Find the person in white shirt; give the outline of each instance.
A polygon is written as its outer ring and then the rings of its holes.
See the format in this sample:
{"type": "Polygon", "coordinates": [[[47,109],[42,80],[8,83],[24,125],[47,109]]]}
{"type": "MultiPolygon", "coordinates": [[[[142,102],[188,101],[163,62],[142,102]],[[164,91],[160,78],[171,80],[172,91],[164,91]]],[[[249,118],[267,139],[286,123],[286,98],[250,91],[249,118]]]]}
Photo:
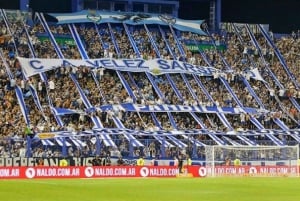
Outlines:
{"type": "Polygon", "coordinates": [[[55,84],[53,80],[52,79],[48,82],[50,91],[54,91],[55,89],[55,84]]]}
{"type": "Polygon", "coordinates": [[[175,155],[174,159],[173,163],[174,161],[174,166],[177,167],[178,165],[178,160],[176,156],[175,155]]]}

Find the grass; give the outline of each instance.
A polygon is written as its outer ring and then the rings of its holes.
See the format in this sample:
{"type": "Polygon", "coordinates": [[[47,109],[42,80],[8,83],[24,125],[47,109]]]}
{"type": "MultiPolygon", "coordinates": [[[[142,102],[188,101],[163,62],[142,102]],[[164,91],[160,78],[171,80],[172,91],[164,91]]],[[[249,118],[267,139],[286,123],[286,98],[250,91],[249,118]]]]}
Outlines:
{"type": "Polygon", "coordinates": [[[107,201],[195,201],[252,201],[292,201],[299,200],[300,194],[299,188],[300,182],[300,178],[183,178],[161,179],[151,179],[147,178],[129,179],[70,179],[60,180],[50,179],[20,180],[0,180],[0,194],[1,200],[8,201],[96,201],[100,200],[107,201]]]}

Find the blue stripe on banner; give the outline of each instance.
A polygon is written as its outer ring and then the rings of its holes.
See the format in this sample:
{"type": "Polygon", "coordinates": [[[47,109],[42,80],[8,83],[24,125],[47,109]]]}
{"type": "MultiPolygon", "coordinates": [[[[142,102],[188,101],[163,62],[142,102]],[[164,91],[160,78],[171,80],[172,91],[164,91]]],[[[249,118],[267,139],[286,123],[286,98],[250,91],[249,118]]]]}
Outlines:
{"type": "Polygon", "coordinates": [[[297,109],[300,113],[300,106],[298,102],[292,97],[289,98],[290,100],[297,109]]]}
{"type": "Polygon", "coordinates": [[[55,139],[59,146],[63,146],[62,140],[58,138],[55,139]]]}
{"type": "Polygon", "coordinates": [[[10,70],[8,63],[7,64],[5,57],[4,59],[4,55],[2,49],[0,51],[0,55],[6,70],[6,72],[8,76],[10,79],[10,80],[13,79],[13,75],[11,71],[10,70]]]}
{"type": "Polygon", "coordinates": [[[49,82],[48,81],[47,77],[46,77],[45,73],[40,73],[41,80],[45,83],[49,82]]]}
{"type": "Polygon", "coordinates": [[[138,142],[132,135],[128,134],[124,134],[124,137],[127,139],[130,144],[132,144],[133,147],[143,147],[144,145],[138,142]]]}
{"type": "MultiPolygon", "coordinates": [[[[263,133],[264,134],[270,139],[277,145],[280,146],[284,146],[284,143],[273,135],[273,134],[272,130],[271,132],[263,133]]],[[[264,128],[258,120],[252,117],[250,119],[252,123],[253,123],[260,129],[264,129],[264,128]]]]}
{"type": "Polygon", "coordinates": [[[166,140],[159,136],[155,135],[154,138],[160,142],[165,148],[172,147],[174,147],[174,145],[173,145],[166,140]]]}
{"type": "Polygon", "coordinates": [[[218,78],[220,79],[230,94],[234,99],[238,105],[238,106],[243,107],[243,105],[240,101],[239,99],[233,91],[227,81],[222,77],[218,78]]]}
{"type": "Polygon", "coordinates": [[[43,140],[41,140],[43,145],[48,146],[54,146],[54,143],[47,139],[43,140]]]}
{"type": "Polygon", "coordinates": [[[24,118],[27,125],[30,125],[30,121],[28,117],[28,115],[29,115],[27,110],[26,107],[25,102],[23,96],[23,94],[19,86],[16,86],[15,89],[16,94],[20,107],[22,113],[24,118]]]}
{"type": "Polygon", "coordinates": [[[127,26],[124,22],[123,25],[124,27],[130,42],[134,50],[134,51],[139,58],[141,57],[140,52],[137,46],[136,45],[135,41],[134,40],[131,35],[130,31],[129,31],[127,26]]]}
{"type": "Polygon", "coordinates": [[[85,59],[89,59],[89,58],[83,46],[82,42],[78,33],[74,24],[70,24],[72,25],[69,25],[69,29],[73,37],[73,38],[75,41],[80,52],[82,58],[85,59]]]}
{"type": "Polygon", "coordinates": [[[243,141],[247,144],[251,146],[255,146],[258,144],[252,141],[246,137],[241,135],[237,135],[237,139],[238,138],[243,141]]]}
{"type": "MultiPolygon", "coordinates": [[[[85,59],[89,59],[89,58],[83,46],[82,42],[74,24],[70,24],[72,25],[69,25],[69,29],[76,43],[82,58],[85,59]]],[[[86,97],[81,88],[74,75],[71,75],[71,77],[77,88],[84,103],[87,108],[91,108],[92,106],[89,101],[86,97]]],[[[99,118],[93,116],[92,119],[93,123],[94,123],[96,128],[103,128],[103,126],[99,118]]],[[[105,143],[107,143],[111,145],[109,146],[115,146],[115,145],[108,135],[103,135],[103,136],[105,139],[105,143]]]]}
{"type": "Polygon", "coordinates": [[[50,38],[51,42],[53,45],[56,51],[56,52],[61,59],[64,58],[64,57],[54,37],[53,38],[53,34],[52,34],[50,29],[43,15],[44,14],[37,13],[38,18],[39,16],[40,21],[42,24],[44,28],[47,32],[50,38]]]}
{"type": "Polygon", "coordinates": [[[116,71],[118,76],[119,77],[121,82],[123,86],[123,88],[124,86],[126,90],[130,96],[131,98],[132,96],[133,101],[136,102],[136,98],[137,99],[131,88],[126,80],[122,74],[123,73],[121,73],[118,71],[116,71]]]}
{"type": "Polygon", "coordinates": [[[201,127],[202,129],[206,129],[206,127],[204,123],[202,121],[195,113],[191,112],[190,113],[192,116],[201,127]]]}
{"type": "Polygon", "coordinates": [[[285,144],[280,140],[273,135],[273,133],[269,134],[265,134],[268,138],[272,140],[276,145],[280,146],[284,146],[285,144]]]}
{"type": "MultiPolygon", "coordinates": [[[[144,145],[137,140],[133,135],[129,134],[125,134],[129,141],[130,142],[131,142],[133,146],[137,147],[144,146],[144,145]]],[[[126,129],[125,127],[119,119],[113,116],[113,119],[118,128],[125,129],[126,129]]]]}
{"type": "Polygon", "coordinates": [[[284,124],[286,123],[282,122],[279,118],[274,118],[273,121],[282,129],[286,131],[290,129],[284,124]]]}
{"type": "Polygon", "coordinates": [[[262,109],[265,109],[264,105],[259,97],[258,97],[253,89],[250,84],[245,77],[242,77],[243,81],[243,82],[247,87],[250,93],[255,99],[256,101],[262,109]]]}
{"type": "Polygon", "coordinates": [[[240,146],[242,145],[237,142],[225,136],[222,137],[234,146],[240,146]]]}
{"type": "Polygon", "coordinates": [[[71,144],[70,143],[66,141],[66,138],[65,140],[61,138],[55,138],[58,144],[58,145],[63,147],[64,143],[65,143],[66,146],[71,146],[71,144]]]}
{"type": "Polygon", "coordinates": [[[259,122],[256,118],[250,117],[250,121],[259,129],[264,129],[263,125],[259,122]]]}
{"type": "Polygon", "coordinates": [[[286,72],[288,76],[294,84],[296,87],[296,89],[299,89],[299,84],[295,78],[294,74],[293,74],[287,66],[286,62],[284,58],[274,43],[270,38],[270,37],[260,23],[258,26],[261,31],[262,34],[268,42],[269,44],[272,48],[276,55],[286,72]]]}
{"type": "MultiPolygon", "coordinates": [[[[13,79],[13,76],[6,62],[4,62],[5,66],[8,76],[10,79],[10,80],[13,79]]],[[[1,51],[2,51],[2,50],[1,49],[1,51]]]]}
{"type": "Polygon", "coordinates": [[[82,148],[82,144],[80,143],[83,143],[75,138],[70,138],[72,142],[73,142],[76,147],[78,147],[82,148]]]}
{"type": "Polygon", "coordinates": [[[108,132],[97,132],[101,134],[99,135],[103,141],[103,142],[105,145],[106,146],[116,147],[115,143],[113,141],[107,133],[108,132]]]}
{"type": "Polygon", "coordinates": [[[154,40],[152,35],[151,34],[151,33],[148,29],[146,24],[144,24],[144,27],[146,31],[152,45],[153,46],[157,56],[160,58],[161,56],[160,57],[160,52],[158,47],[155,42],[155,40],[154,40]]]}
{"type": "Polygon", "coordinates": [[[177,146],[182,149],[187,147],[188,146],[181,141],[175,137],[173,136],[168,136],[169,139],[173,141],[176,145],[177,146]]]}
{"type": "Polygon", "coordinates": [[[121,55],[121,52],[117,42],[116,40],[110,24],[111,23],[107,23],[109,30],[111,39],[115,48],[116,52],[120,58],[121,55]]]}
{"type": "Polygon", "coordinates": [[[34,87],[33,87],[31,83],[29,86],[30,91],[34,101],[38,108],[40,110],[44,117],[45,117],[43,110],[43,109],[39,100],[39,98],[34,87]]]}
{"type": "Polygon", "coordinates": [[[192,143],[195,143],[197,145],[195,146],[199,146],[202,147],[207,145],[203,143],[196,139],[193,138],[195,137],[190,137],[186,135],[181,135],[184,139],[188,140],[192,143]]]}
{"type": "Polygon", "coordinates": [[[55,118],[57,123],[58,123],[58,125],[62,127],[63,125],[63,123],[61,119],[56,113],[55,109],[52,107],[51,106],[52,113],[54,117],[55,118]]]}
{"type": "Polygon", "coordinates": [[[214,134],[212,133],[207,134],[219,145],[226,145],[226,143],[221,139],[214,134]]]}
{"type": "Polygon", "coordinates": [[[78,82],[73,74],[70,74],[70,76],[74,83],[76,87],[77,88],[82,100],[83,100],[83,102],[87,109],[88,108],[92,108],[92,106],[85,95],[78,82]]]}
{"type": "Polygon", "coordinates": [[[95,127],[99,128],[103,128],[103,124],[102,126],[100,119],[97,117],[93,116],[91,117],[93,122],[95,125],[95,127]]]}
{"type": "Polygon", "coordinates": [[[220,119],[223,124],[228,128],[232,130],[233,130],[232,126],[231,125],[228,121],[224,114],[222,113],[217,113],[217,115],[220,119]]]}
{"type": "Polygon", "coordinates": [[[265,65],[264,64],[264,68],[267,68],[268,70],[268,72],[276,83],[280,88],[284,88],[283,86],[273,72],[268,66],[266,61],[265,61],[264,57],[262,53],[262,50],[259,45],[257,41],[248,24],[246,24],[246,27],[245,25],[247,32],[248,32],[251,39],[251,41],[258,51],[262,60],[265,65]]]}
{"type": "Polygon", "coordinates": [[[95,73],[92,71],[91,74],[93,78],[95,83],[96,83],[98,89],[102,99],[103,99],[103,102],[106,103],[107,102],[105,96],[104,97],[103,92],[100,86],[100,84],[96,77],[95,73]]]}

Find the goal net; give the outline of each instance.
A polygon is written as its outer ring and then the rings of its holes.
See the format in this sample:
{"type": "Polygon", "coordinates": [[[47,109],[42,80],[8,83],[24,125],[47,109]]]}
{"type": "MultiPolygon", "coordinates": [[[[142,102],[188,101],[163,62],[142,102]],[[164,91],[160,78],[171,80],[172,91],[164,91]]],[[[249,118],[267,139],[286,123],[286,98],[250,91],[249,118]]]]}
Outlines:
{"type": "Polygon", "coordinates": [[[293,146],[205,146],[206,162],[206,176],[252,176],[299,176],[299,169],[298,165],[299,153],[299,145],[293,146]]]}

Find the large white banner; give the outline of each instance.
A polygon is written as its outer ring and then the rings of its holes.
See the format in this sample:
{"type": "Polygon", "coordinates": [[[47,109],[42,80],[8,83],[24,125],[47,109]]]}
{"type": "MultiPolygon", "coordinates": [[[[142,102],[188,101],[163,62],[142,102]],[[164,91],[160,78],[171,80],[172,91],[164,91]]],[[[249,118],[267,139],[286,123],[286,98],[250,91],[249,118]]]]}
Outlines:
{"type": "MultiPolygon", "coordinates": [[[[201,76],[212,76],[217,72],[220,76],[224,73],[235,73],[233,72],[223,72],[213,67],[209,67],[193,65],[188,63],[176,60],[154,59],[150,60],[146,60],[138,58],[134,59],[113,59],[109,58],[91,59],[86,60],[64,59],[53,59],[27,58],[17,57],[20,63],[23,70],[24,74],[27,78],[34,75],[61,67],[71,66],[74,67],[86,66],[94,69],[97,68],[102,68],[114,70],[134,72],[146,72],[150,73],[154,75],[158,75],[170,73],[176,73],[193,74],[201,76]]],[[[257,68],[244,71],[244,75],[248,75],[250,78],[262,81],[264,81],[257,68]]]]}
{"type": "Polygon", "coordinates": [[[138,59],[113,59],[109,58],[93,59],[84,60],[66,59],[43,59],[35,58],[31,59],[18,57],[20,63],[24,73],[26,77],[29,77],[39,73],[47,71],[61,67],[72,66],[74,67],[85,66],[93,68],[102,68],[115,70],[135,72],[148,72],[154,75],[158,75],[168,73],[177,73],[196,74],[202,76],[211,76],[220,70],[212,67],[208,67],[193,65],[188,63],[175,60],[169,60],[159,59],[147,60],[136,58],[138,59]]]}

